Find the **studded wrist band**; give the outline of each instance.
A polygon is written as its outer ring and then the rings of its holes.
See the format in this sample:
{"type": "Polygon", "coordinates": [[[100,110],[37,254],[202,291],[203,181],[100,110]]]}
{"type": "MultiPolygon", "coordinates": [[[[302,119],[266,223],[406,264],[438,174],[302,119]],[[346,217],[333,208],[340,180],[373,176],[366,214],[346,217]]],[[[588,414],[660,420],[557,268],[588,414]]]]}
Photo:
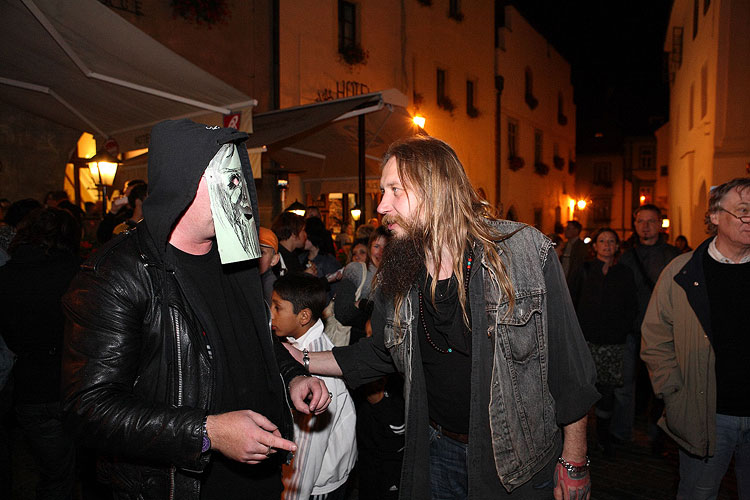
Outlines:
{"type": "Polygon", "coordinates": [[[590,460],[588,456],[586,456],[585,464],[579,465],[574,465],[568,462],[561,456],[556,460],[567,470],[571,473],[583,473],[588,471],[590,466],[590,460]]]}
{"type": "Polygon", "coordinates": [[[310,362],[309,351],[306,347],[302,352],[303,352],[303,365],[306,371],[309,373],[309,368],[310,362]]]}

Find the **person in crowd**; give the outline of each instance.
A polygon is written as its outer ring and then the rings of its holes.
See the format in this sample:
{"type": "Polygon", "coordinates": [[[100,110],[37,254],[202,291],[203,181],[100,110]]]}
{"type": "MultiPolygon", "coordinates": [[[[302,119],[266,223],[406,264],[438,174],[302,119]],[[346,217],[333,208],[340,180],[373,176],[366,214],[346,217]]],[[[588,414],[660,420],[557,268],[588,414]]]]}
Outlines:
{"type": "Polygon", "coordinates": [[[372,226],[376,228],[380,225],[380,222],[377,217],[371,217],[367,222],[367,224],[372,226]]]}
{"type": "Polygon", "coordinates": [[[58,190],[56,191],[50,191],[45,195],[44,204],[45,207],[59,208],[58,205],[62,202],[70,202],[67,193],[63,190],[58,190]]]}
{"type": "MultiPolygon", "coordinates": [[[[299,446],[291,465],[283,467],[284,500],[307,500],[311,498],[323,500],[344,500],[347,487],[347,480],[357,458],[356,432],[356,415],[354,405],[346,386],[340,378],[324,377],[325,383],[333,397],[326,413],[319,415],[295,413],[295,439],[299,446]]],[[[290,274],[275,281],[271,304],[271,318],[273,333],[304,352],[329,351],[334,346],[323,331],[322,313],[327,303],[327,292],[323,284],[310,275],[302,274],[290,274]]]]}
{"type": "Polygon", "coordinates": [[[0,225],[2,225],[6,214],[11,204],[11,201],[7,198],[0,198],[0,225]]]}
{"type": "Polygon", "coordinates": [[[32,211],[43,206],[37,199],[27,198],[12,203],[6,213],[4,220],[4,225],[0,226],[0,248],[7,251],[11,242],[15,236],[18,224],[32,211]]]}
{"type": "Polygon", "coordinates": [[[132,207],[132,215],[126,220],[116,226],[113,230],[113,235],[117,235],[128,230],[135,228],[138,222],[140,222],[143,218],[143,203],[148,195],[148,187],[147,183],[137,183],[129,191],[128,198],[128,206],[132,207]]]}
{"type": "Polygon", "coordinates": [[[145,184],[145,181],[141,179],[132,179],[125,182],[123,191],[123,195],[113,199],[110,211],[105,214],[101,221],[97,230],[97,238],[100,243],[105,243],[112,238],[114,228],[133,217],[134,207],[129,204],[129,196],[133,188],[140,184],[145,184]]]}
{"type": "Polygon", "coordinates": [[[369,263],[369,254],[368,247],[369,241],[366,239],[358,239],[352,244],[351,249],[351,253],[350,258],[348,262],[369,263]]]}
{"type": "Polygon", "coordinates": [[[270,304],[273,291],[273,285],[278,278],[272,269],[278,264],[280,257],[278,253],[278,240],[275,234],[270,229],[263,227],[259,227],[259,239],[261,255],[259,259],[259,272],[263,290],[264,297],[267,303],[270,304]]]}
{"type": "MultiPolygon", "coordinates": [[[[377,211],[383,215],[383,225],[395,233],[385,250],[377,275],[371,336],[351,346],[334,348],[331,352],[309,353],[311,373],[342,375],[352,388],[397,370],[403,374],[406,411],[405,449],[399,497],[403,499],[456,498],[495,498],[499,495],[521,498],[589,499],[590,493],[586,439],[586,414],[599,396],[595,388],[595,367],[577,321],[560,265],[551,255],[551,242],[533,227],[489,218],[490,207],[478,198],[455,152],[445,143],[432,137],[416,136],[393,143],[385,154],[380,183],[383,196],[377,211]]],[[[291,350],[299,361],[301,352],[291,350]]]]}
{"type": "Polygon", "coordinates": [[[14,413],[40,473],[35,495],[38,500],[71,498],[74,487],[76,455],[73,437],[63,427],[60,397],[60,366],[65,321],[61,305],[61,298],[79,268],[78,250],[80,241],[80,225],[68,211],[50,207],[34,209],[18,225],[18,230],[9,248],[11,260],[0,268],[0,334],[17,357],[13,372],[14,386],[13,391],[14,413]]]}
{"type": "Polygon", "coordinates": [[[237,167],[230,183],[223,182],[227,194],[247,190],[252,212],[257,214],[257,200],[244,141],[248,135],[230,128],[210,127],[187,120],[161,122],[152,129],[149,150],[149,196],[143,204],[143,219],[134,229],[107,244],[84,264],[62,300],[67,321],[63,362],[63,396],[68,425],[83,443],[101,451],[100,469],[117,498],[220,500],[245,499],[251,494],[258,498],[278,498],[282,490],[280,466],[297,447],[292,440],[293,425],[289,403],[302,413],[322,413],[330,401],[324,382],[309,375],[272,336],[254,254],[245,260],[222,264],[222,245],[234,248],[242,242],[235,231],[217,234],[215,217],[225,217],[223,204],[211,197],[208,184],[220,167],[228,163],[237,167]]]}
{"type": "MultiPolygon", "coordinates": [[[[316,271],[316,275],[321,278],[326,277],[331,277],[330,281],[337,281],[341,277],[333,275],[342,267],[335,256],[335,249],[330,232],[326,229],[321,219],[314,217],[310,217],[305,220],[305,231],[307,239],[304,245],[304,251],[300,257],[301,262],[314,264],[316,271]]],[[[335,286],[332,286],[331,293],[335,290],[335,286]]]]}
{"type": "Polygon", "coordinates": [[[356,228],[354,239],[369,239],[370,236],[375,229],[375,226],[368,224],[363,224],[356,228]]]}
{"type": "Polygon", "coordinates": [[[575,220],[570,220],[566,225],[564,234],[566,241],[561,253],[560,259],[567,282],[570,287],[573,277],[577,275],[585,260],[588,254],[588,250],[585,243],[580,238],[580,233],[582,229],[581,223],[575,220]]]}
{"type": "MultiPolygon", "coordinates": [[[[636,384],[639,370],[638,357],[640,342],[640,328],[654,286],[663,268],[680,253],[676,248],[666,242],[666,237],[661,232],[661,211],[656,205],[646,204],[636,209],[633,217],[635,230],[633,246],[623,253],[619,262],[632,270],[635,281],[638,312],[633,327],[633,332],[626,337],[626,347],[623,365],[624,382],[622,386],[615,389],[615,403],[611,429],[611,433],[617,440],[625,442],[632,440],[635,412],[636,384]]],[[[663,436],[656,427],[655,423],[661,413],[661,404],[651,398],[649,417],[649,437],[652,442],[653,454],[660,454],[663,444],[663,436]]],[[[652,395],[649,387],[644,387],[645,391],[652,395]]]]}
{"type": "Polygon", "coordinates": [[[750,270],[750,177],[734,179],[711,189],[705,221],[710,236],[692,252],[680,255],[670,262],[659,277],[648,306],[642,326],[641,357],[648,367],[654,391],[666,406],[658,425],[679,445],[680,478],[677,499],[703,499],[716,498],[723,477],[734,455],[738,495],[741,499],[750,497],[750,368],[747,355],[750,350],[746,313],[750,270]]]}
{"type": "Polygon", "coordinates": [[[304,218],[307,219],[311,218],[311,217],[319,219],[322,221],[322,217],[320,211],[320,210],[317,206],[311,205],[306,208],[304,218]]]}
{"type": "Polygon", "coordinates": [[[565,246],[564,241],[560,235],[556,233],[552,233],[547,235],[553,243],[555,252],[557,256],[561,259],[563,254],[564,248],[565,246]]]}
{"type": "Polygon", "coordinates": [[[283,212],[276,217],[271,228],[278,238],[280,259],[279,265],[280,269],[279,275],[282,276],[291,273],[296,273],[307,272],[311,274],[317,274],[317,270],[313,269],[312,266],[306,268],[295,254],[295,250],[303,249],[307,239],[307,235],[305,229],[305,220],[302,216],[289,212],[283,212]]]}
{"type": "Polygon", "coordinates": [[[342,279],[339,283],[334,303],[334,310],[336,318],[342,325],[351,326],[350,345],[365,337],[365,326],[372,313],[373,302],[370,295],[372,288],[373,278],[380,264],[384,250],[392,236],[389,230],[380,225],[371,235],[367,247],[367,255],[365,261],[354,261],[345,267],[342,279]],[[361,290],[358,297],[357,290],[361,290]]]}
{"type": "Polygon", "coordinates": [[[637,312],[636,291],[632,270],[616,262],[619,242],[619,238],[615,231],[609,228],[601,228],[592,235],[592,244],[596,259],[585,262],[573,280],[571,292],[581,328],[590,348],[597,369],[597,388],[602,397],[596,404],[596,427],[599,444],[607,457],[614,457],[614,448],[609,430],[614,404],[614,389],[623,383],[623,366],[626,336],[632,333],[634,320],[637,312]]]}
{"type": "Polygon", "coordinates": [[[689,246],[687,238],[683,235],[679,235],[675,240],[675,246],[679,251],[681,253],[687,253],[693,250],[692,247],[689,246]]]}
{"type": "Polygon", "coordinates": [[[352,244],[353,240],[353,229],[350,223],[342,226],[341,231],[337,234],[335,239],[335,243],[338,249],[341,250],[348,246],[352,244]]]}

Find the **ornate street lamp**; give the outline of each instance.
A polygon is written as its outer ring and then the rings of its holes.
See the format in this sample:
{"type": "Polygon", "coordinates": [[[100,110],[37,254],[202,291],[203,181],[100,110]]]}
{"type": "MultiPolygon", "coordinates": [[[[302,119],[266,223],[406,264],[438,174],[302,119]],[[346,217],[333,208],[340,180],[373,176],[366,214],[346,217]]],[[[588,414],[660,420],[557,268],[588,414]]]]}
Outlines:
{"type": "Polygon", "coordinates": [[[103,208],[102,213],[105,213],[107,200],[107,188],[112,186],[120,161],[108,152],[106,150],[102,150],[94,156],[87,160],[88,167],[94,181],[99,189],[103,208]]]}

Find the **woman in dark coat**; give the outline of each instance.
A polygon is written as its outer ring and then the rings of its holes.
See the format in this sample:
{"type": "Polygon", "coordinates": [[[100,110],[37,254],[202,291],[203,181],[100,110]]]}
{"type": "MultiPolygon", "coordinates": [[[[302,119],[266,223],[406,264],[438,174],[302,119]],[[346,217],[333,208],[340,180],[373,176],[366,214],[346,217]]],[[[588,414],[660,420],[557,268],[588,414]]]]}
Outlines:
{"type": "Polygon", "coordinates": [[[603,397],[596,403],[597,431],[599,442],[608,457],[613,455],[612,441],[609,434],[609,426],[614,405],[614,388],[622,384],[622,362],[626,335],[631,332],[637,312],[636,291],[634,279],[631,269],[616,263],[619,241],[617,234],[611,228],[602,228],[594,233],[592,240],[596,258],[585,263],[573,280],[571,291],[581,328],[591,350],[597,369],[597,388],[603,397]]]}

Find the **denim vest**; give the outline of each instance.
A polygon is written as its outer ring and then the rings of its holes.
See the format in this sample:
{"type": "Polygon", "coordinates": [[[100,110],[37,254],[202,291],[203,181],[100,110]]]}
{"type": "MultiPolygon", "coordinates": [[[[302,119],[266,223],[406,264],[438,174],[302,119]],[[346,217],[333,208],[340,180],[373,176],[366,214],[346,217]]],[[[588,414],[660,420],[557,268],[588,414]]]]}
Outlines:
{"type": "MultiPolygon", "coordinates": [[[[490,387],[472,385],[471,412],[488,411],[492,448],[497,476],[508,491],[526,482],[552,459],[560,443],[560,430],[555,419],[555,404],[547,383],[548,369],[546,287],[542,270],[552,245],[550,240],[539,232],[523,224],[507,221],[492,221],[492,225],[502,234],[515,233],[506,240],[495,243],[514,288],[515,306],[509,314],[509,298],[503,295],[496,277],[484,260],[482,247],[475,247],[475,265],[470,278],[469,297],[472,313],[472,341],[475,345],[490,338],[492,355],[481,357],[474,354],[480,350],[472,348],[472,370],[491,370],[490,387]],[[482,407],[477,391],[489,391],[489,408],[482,407]],[[480,317],[483,311],[487,319],[480,317]]],[[[413,370],[422,368],[414,366],[414,352],[420,345],[413,332],[417,332],[416,313],[417,288],[413,285],[400,307],[399,322],[394,319],[394,306],[386,307],[384,343],[398,371],[404,374],[404,390],[407,420],[412,413],[410,406],[424,396],[411,393],[413,370]]],[[[471,426],[469,444],[490,438],[475,426],[471,426]]]]}

